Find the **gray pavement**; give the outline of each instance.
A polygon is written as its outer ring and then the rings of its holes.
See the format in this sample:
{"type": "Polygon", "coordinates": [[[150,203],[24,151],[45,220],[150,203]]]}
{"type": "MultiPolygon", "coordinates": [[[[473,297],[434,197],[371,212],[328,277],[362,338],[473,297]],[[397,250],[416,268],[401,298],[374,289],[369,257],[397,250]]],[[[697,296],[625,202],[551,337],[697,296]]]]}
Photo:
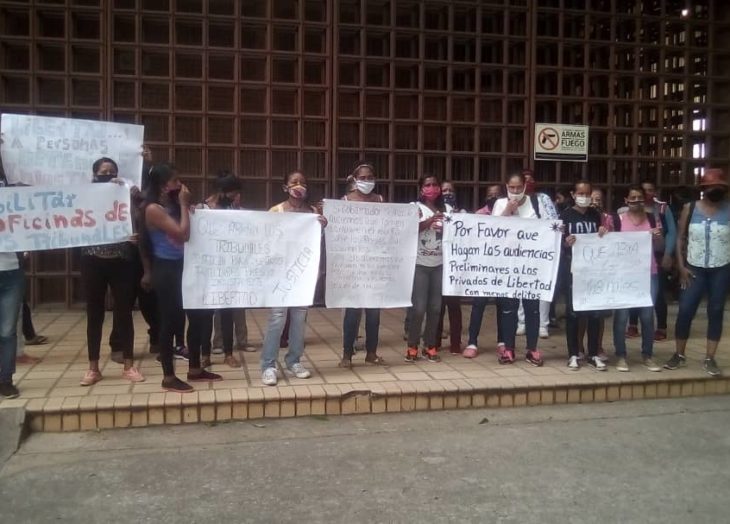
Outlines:
{"type": "Polygon", "coordinates": [[[727,499],[730,487],[730,405],[728,397],[697,398],[549,407],[275,420],[247,423],[147,428],[71,434],[33,434],[0,471],[0,513],[16,522],[392,522],[513,522],[517,523],[638,522],[677,523],[730,521],[727,499]]]}

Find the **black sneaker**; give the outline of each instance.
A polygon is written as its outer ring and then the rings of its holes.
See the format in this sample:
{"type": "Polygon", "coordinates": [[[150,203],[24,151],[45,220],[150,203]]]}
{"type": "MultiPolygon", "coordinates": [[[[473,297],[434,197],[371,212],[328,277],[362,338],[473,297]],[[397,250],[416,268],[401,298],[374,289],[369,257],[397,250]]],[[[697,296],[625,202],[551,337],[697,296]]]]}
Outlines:
{"type": "Polygon", "coordinates": [[[175,359],[187,361],[189,360],[189,354],[188,349],[184,346],[177,346],[173,348],[173,358],[175,359]]]}
{"type": "Polygon", "coordinates": [[[721,371],[718,366],[714,358],[709,357],[704,360],[703,367],[706,373],[712,376],[717,376],[721,375],[721,371]]]}
{"type": "Polygon", "coordinates": [[[167,391],[171,392],[186,393],[194,391],[194,388],[190,385],[176,377],[173,377],[169,379],[163,379],[162,384],[162,388],[167,391]]]}
{"type": "Polygon", "coordinates": [[[9,399],[17,398],[19,395],[19,390],[11,383],[0,383],[0,396],[9,399]]]}
{"type": "Polygon", "coordinates": [[[192,382],[205,382],[219,381],[223,380],[222,376],[218,374],[209,372],[203,369],[197,374],[192,374],[188,371],[187,379],[192,382]]]}
{"type": "Polygon", "coordinates": [[[676,353],[664,364],[664,368],[670,370],[675,370],[681,367],[686,365],[686,356],[676,353]]]}

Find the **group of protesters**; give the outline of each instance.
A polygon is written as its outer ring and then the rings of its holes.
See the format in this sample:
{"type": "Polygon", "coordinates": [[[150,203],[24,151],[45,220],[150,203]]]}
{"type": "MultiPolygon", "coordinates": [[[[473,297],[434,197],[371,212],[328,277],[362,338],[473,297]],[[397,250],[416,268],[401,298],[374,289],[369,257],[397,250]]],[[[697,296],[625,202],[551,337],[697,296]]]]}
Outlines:
{"type": "MultiPolygon", "coordinates": [[[[672,370],[686,364],[685,351],[691,324],[702,298],[707,297],[707,349],[703,367],[709,375],[721,374],[714,357],[722,331],[724,305],[730,283],[730,207],[726,174],[718,169],[705,169],[699,184],[701,198],[690,198],[677,209],[678,221],[670,205],[660,200],[653,181],[629,187],[616,212],[607,210],[603,193],[588,180],[577,181],[569,191],[550,196],[538,190],[531,170],[508,175],[503,185],[489,186],[486,200],[475,214],[563,221],[563,245],[554,301],[550,302],[529,299],[473,297],[466,345],[462,346],[462,298],[442,295],[443,262],[442,241],[444,219],[455,213],[469,212],[459,205],[455,185],[430,174],[419,176],[417,204],[419,215],[418,247],[411,302],[405,318],[406,362],[439,362],[445,314],[449,317],[449,352],[471,359],[485,352],[478,342],[484,311],[492,302],[496,309],[496,356],[499,364],[514,364],[518,337],[525,335],[525,360],[532,366],[543,366],[545,358],[538,345],[557,324],[555,304],[563,294],[565,299],[565,326],[568,369],[579,370],[582,362],[597,371],[606,371],[609,358],[602,344],[605,319],[611,317],[616,371],[629,371],[625,338],[641,336],[641,363],[650,371],[672,370]],[[645,231],[651,234],[653,249],[650,283],[653,305],[635,310],[577,311],[573,308],[570,263],[572,247],[578,235],[595,233],[601,236],[614,231],[645,231]],[[681,288],[675,331],[676,351],[662,367],[653,360],[653,344],[667,339],[667,275],[674,275],[681,288]]],[[[241,368],[234,350],[255,351],[247,336],[245,309],[183,309],[182,288],[184,245],[190,236],[191,215],[197,209],[241,209],[241,180],[228,170],[218,173],[214,193],[197,204],[171,163],[153,164],[146,148],[141,188],[130,189],[135,233],[125,242],[82,248],[81,273],[86,295],[88,367],[79,384],[89,387],[103,379],[100,367],[103,323],[108,288],[113,298],[113,326],[109,340],[112,360],[122,365],[122,377],[131,382],[146,381],[139,368],[135,366],[133,309],[137,303],[149,328],[149,347],[163,367],[162,389],[184,393],[194,390],[189,382],[222,380],[222,376],[211,371],[213,353],[223,354],[223,366],[241,368]],[[186,380],[177,377],[174,360],[188,361],[186,380]]],[[[308,307],[271,308],[261,347],[261,383],[275,386],[283,373],[304,380],[312,375],[302,362],[308,307]],[[278,363],[280,347],[288,347],[283,366],[278,363]]],[[[0,394],[6,398],[19,395],[12,381],[17,353],[17,324],[23,303],[24,275],[16,253],[0,253],[0,394]]],[[[378,353],[380,309],[348,309],[344,311],[341,368],[352,368],[363,312],[365,320],[365,365],[384,366],[386,362],[378,353]]],[[[269,211],[317,214],[323,229],[327,224],[320,205],[310,203],[306,175],[299,170],[285,175],[281,186],[282,200],[269,211]]],[[[375,191],[378,182],[374,166],[359,162],[348,175],[345,200],[378,204],[387,200],[375,191]]],[[[94,183],[121,183],[115,159],[101,158],[92,165],[94,183]]]]}

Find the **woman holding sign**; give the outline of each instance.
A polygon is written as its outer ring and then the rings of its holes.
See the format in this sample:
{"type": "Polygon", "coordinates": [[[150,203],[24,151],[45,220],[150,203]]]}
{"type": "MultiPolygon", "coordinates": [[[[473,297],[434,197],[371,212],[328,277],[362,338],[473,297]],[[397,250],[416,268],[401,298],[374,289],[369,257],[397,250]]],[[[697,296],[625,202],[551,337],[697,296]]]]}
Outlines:
{"type": "MultiPolygon", "coordinates": [[[[141,382],[146,379],[133,364],[134,330],[132,311],[135,299],[136,285],[136,273],[132,258],[134,237],[128,242],[85,247],[81,251],[81,273],[85,289],[87,308],[87,343],[89,368],[80,382],[80,386],[90,386],[103,379],[99,368],[100,352],[107,289],[111,288],[114,303],[113,318],[113,335],[111,342],[116,346],[111,349],[122,352],[124,368],[121,377],[132,382],[141,382]]],[[[93,165],[93,183],[117,182],[118,168],[116,162],[109,158],[99,158],[93,165]]]]}
{"type": "Polygon", "coordinates": [[[451,206],[445,203],[442,194],[440,181],[436,176],[422,175],[419,180],[420,195],[417,203],[420,217],[418,247],[412,295],[412,306],[408,321],[408,345],[405,357],[405,362],[416,362],[418,358],[418,345],[421,338],[421,330],[425,315],[426,323],[423,332],[425,348],[422,355],[430,362],[439,362],[437,334],[438,324],[441,311],[443,262],[442,245],[442,235],[444,215],[452,212],[451,206]]]}
{"type": "Polygon", "coordinates": [[[597,371],[607,371],[607,365],[598,357],[601,311],[584,311],[576,312],[573,307],[573,282],[571,269],[572,247],[577,239],[575,235],[597,233],[602,237],[607,231],[602,222],[602,217],[599,211],[592,207],[592,188],[590,183],[586,181],[580,181],[576,183],[572,194],[574,205],[566,209],[561,213],[560,218],[563,222],[565,237],[563,254],[566,270],[565,296],[566,304],[566,336],[569,355],[568,368],[572,370],[579,370],[579,324],[581,317],[585,318],[586,324],[588,356],[586,362],[597,371]]]}
{"type": "MultiPolygon", "coordinates": [[[[302,379],[310,378],[311,373],[300,361],[304,351],[304,339],[306,324],[307,307],[291,307],[287,308],[271,308],[268,324],[263,343],[261,358],[262,381],[263,385],[274,386],[278,381],[278,373],[276,365],[280,346],[281,337],[285,327],[287,312],[289,316],[289,348],[285,358],[287,374],[302,379]]],[[[288,196],[287,200],[271,208],[270,212],[318,213],[317,209],[307,202],[307,183],[305,175],[299,171],[295,171],[285,176],[283,190],[288,196]]],[[[321,214],[318,219],[324,228],[327,222],[321,214]]]]}
{"type": "MultiPolygon", "coordinates": [[[[548,216],[548,211],[544,206],[542,200],[538,199],[536,195],[526,195],[526,182],[524,172],[509,177],[506,185],[507,197],[498,199],[495,204],[492,214],[496,216],[516,216],[521,218],[534,219],[548,216]]],[[[500,364],[512,364],[515,360],[515,342],[518,325],[518,319],[519,299],[509,298],[497,298],[500,312],[497,320],[500,324],[503,341],[498,344],[497,351],[498,360],[500,364]]],[[[522,299],[525,315],[526,341],[526,361],[535,366],[542,366],[544,362],[541,352],[537,348],[540,323],[539,300],[527,299],[522,299]]]]}
{"type": "MultiPolygon", "coordinates": [[[[343,200],[349,201],[379,203],[385,202],[382,195],[373,192],[376,182],[373,165],[364,163],[356,166],[352,173],[347,179],[348,186],[352,185],[353,189],[344,196],[343,200]]],[[[355,342],[363,309],[353,308],[346,308],[343,323],[343,356],[339,366],[343,368],[352,368],[352,358],[355,352],[355,342]]],[[[365,309],[366,353],[365,362],[374,365],[384,365],[384,360],[376,354],[379,336],[380,316],[380,309],[374,308],[365,309]]]]}
{"type": "Polygon", "coordinates": [[[725,302],[730,288],[730,203],[728,199],[728,181],[725,173],[719,169],[707,169],[699,185],[703,192],[703,199],[683,205],[679,221],[676,257],[682,291],[680,298],[675,330],[676,352],[663,367],[673,370],[686,364],[685,349],[692,322],[702,297],[707,294],[707,316],[708,320],[706,350],[703,368],[711,376],[721,375],[720,370],[714,358],[722,333],[725,302]]]}
{"type": "MultiPolygon", "coordinates": [[[[182,295],[183,245],[190,237],[190,192],[180,181],[173,166],[166,164],[160,164],[153,167],[149,173],[150,178],[144,211],[146,229],[152,249],[152,285],[158,296],[160,360],[163,370],[162,388],[168,391],[183,393],[192,392],[194,387],[176,377],[173,362],[173,341],[183,310],[182,295]]],[[[209,372],[201,367],[200,344],[190,346],[189,367],[187,377],[189,381],[217,381],[223,378],[219,375],[209,372]]]]}

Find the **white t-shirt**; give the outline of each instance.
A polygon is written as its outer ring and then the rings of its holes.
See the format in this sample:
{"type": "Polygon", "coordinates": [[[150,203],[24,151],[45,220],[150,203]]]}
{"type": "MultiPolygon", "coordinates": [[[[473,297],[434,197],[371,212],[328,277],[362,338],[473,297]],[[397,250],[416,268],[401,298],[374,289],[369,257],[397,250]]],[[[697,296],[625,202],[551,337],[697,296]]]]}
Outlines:
{"type": "Polygon", "coordinates": [[[4,271],[15,270],[19,269],[19,262],[16,253],[12,252],[8,253],[0,253],[0,271],[4,271]]]}
{"type": "MultiPolygon", "coordinates": [[[[442,241],[442,231],[437,231],[430,228],[419,232],[417,257],[416,264],[428,267],[436,267],[443,264],[442,241]]],[[[419,222],[423,222],[432,217],[435,213],[427,206],[420,202],[417,202],[420,212],[420,217],[419,222]]],[[[446,210],[445,216],[450,214],[454,211],[450,205],[445,204],[446,210]]]]}
{"type": "MultiPolygon", "coordinates": [[[[531,199],[527,196],[522,204],[518,208],[518,217],[525,218],[538,218],[538,217],[533,207],[531,199]]],[[[492,216],[500,216],[503,214],[508,202],[508,198],[504,197],[497,200],[492,211],[492,216]]],[[[540,208],[540,216],[545,218],[546,214],[540,203],[538,198],[538,204],[540,208]]],[[[510,215],[513,216],[517,216],[517,215],[510,215]]]]}

